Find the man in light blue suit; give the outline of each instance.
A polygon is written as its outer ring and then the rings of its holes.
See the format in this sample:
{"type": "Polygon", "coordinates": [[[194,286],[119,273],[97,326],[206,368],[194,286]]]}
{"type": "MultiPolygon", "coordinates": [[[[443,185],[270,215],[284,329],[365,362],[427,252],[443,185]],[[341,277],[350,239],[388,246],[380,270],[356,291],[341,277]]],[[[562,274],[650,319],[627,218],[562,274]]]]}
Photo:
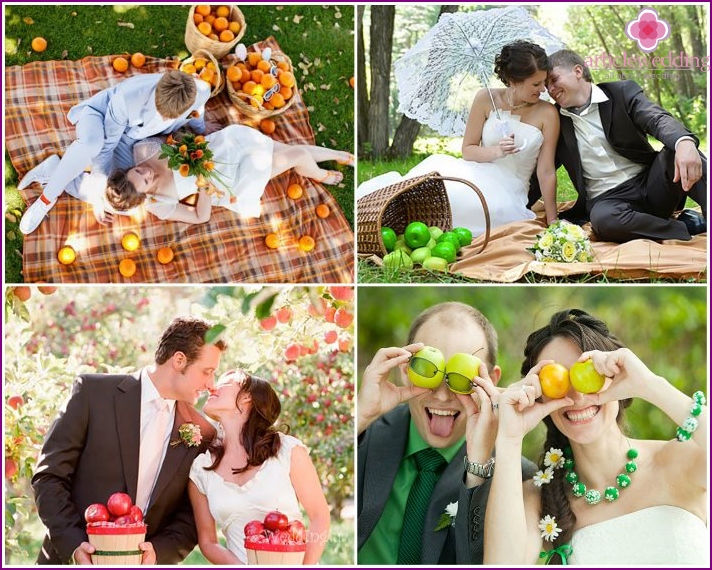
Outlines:
{"type": "MultiPolygon", "coordinates": [[[[132,150],[135,142],[156,135],[170,133],[186,125],[194,131],[201,134],[205,132],[204,109],[212,88],[207,83],[176,70],[163,73],[138,75],[125,80],[115,86],[105,89],[70,109],[68,119],[76,128],[77,137],[60,160],[57,155],[53,155],[29,172],[17,187],[21,190],[36,180],[45,185],[42,194],[26,211],[20,223],[20,229],[25,235],[33,232],[41,223],[65,188],[90,166],[92,175],[82,182],[83,193],[102,195],[108,175],[117,168],[130,168],[133,164],[132,150]]],[[[102,210],[95,209],[96,219],[104,224],[108,219],[102,210]]]]}

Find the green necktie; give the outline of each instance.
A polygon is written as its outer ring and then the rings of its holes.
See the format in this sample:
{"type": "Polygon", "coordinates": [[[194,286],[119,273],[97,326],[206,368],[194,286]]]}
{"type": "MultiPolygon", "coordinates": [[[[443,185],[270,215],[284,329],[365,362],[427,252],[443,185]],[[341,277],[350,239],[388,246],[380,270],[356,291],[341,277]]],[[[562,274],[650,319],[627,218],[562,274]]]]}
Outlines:
{"type": "Polygon", "coordinates": [[[427,448],[418,452],[414,456],[418,470],[418,474],[410,491],[406,504],[397,561],[398,565],[416,565],[421,563],[421,551],[424,522],[432,493],[443,469],[446,465],[446,461],[440,453],[431,448],[427,448]]]}

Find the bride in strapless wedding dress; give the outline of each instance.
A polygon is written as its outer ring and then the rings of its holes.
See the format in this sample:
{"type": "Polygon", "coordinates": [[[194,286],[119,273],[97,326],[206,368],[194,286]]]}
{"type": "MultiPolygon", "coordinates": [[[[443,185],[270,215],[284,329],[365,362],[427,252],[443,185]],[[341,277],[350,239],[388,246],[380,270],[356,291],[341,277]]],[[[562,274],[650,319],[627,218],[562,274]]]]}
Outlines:
{"type": "MultiPolygon", "coordinates": [[[[528,42],[516,42],[504,48],[498,57],[495,72],[505,85],[506,89],[483,89],[476,94],[469,116],[463,141],[462,159],[447,155],[431,155],[402,176],[396,172],[386,173],[364,182],[357,188],[357,199],[377,190],[397,182],[433,172],[446,176],[467,179],[482,191],[488,206],[492,228],[512,222],[532,219],[536,216],[527,206],[530,177],[536,172],[542,192],[548,224],[556,220],[556,180],[554,158],[559,131],[559,116],[554,106],[540,99],[540,95],[545,89],[548,61],[542,48],[528,42]]],[[[446,181],[445,185],[451,207],[454,227],[467,227],[475,236],[485,233],[485,221],[481,203],[470,187],[462,183],[446,181]]]]}

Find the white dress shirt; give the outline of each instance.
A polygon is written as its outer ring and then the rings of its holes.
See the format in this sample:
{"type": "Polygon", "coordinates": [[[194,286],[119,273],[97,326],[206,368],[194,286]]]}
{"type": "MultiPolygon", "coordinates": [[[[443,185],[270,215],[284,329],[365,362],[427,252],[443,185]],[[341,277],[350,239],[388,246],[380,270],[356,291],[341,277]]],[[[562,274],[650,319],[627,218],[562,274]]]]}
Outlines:
{"type": "Polygon", "coordinates": [[[611,146],[606,138],[600,116],[598,105],[608,100],[607,96],[597,85],[593,84],[590,105],[578,114],[573,113],[562,107],[559,112],[565,116],[570,117],[573,123],[581,160],[588,199],[592,199],[636,176],[644,169],[644,165],[633,162],[617,153],[611,146]]]}

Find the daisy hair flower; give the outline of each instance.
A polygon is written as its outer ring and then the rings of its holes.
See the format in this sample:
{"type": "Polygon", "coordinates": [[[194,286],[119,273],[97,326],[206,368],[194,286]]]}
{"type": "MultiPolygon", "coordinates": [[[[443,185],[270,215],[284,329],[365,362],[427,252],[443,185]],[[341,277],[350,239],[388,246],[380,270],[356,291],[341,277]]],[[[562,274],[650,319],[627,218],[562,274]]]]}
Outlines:
{"type": "Polygon", "coordinates": [[[565,458],[561,449],[555,448],[552,447],[545,455],[544,462],[545,466],[550,467],[557,469],[563,467],[565,458]]]}
{"type": "Polygon", "coordinates": [[[536,472],[532,479],[536,487],[540,487],[544,484],[548,484],[552,481],[554,476],[554,472],[553,468],[549,467],[544,470],[540,470],[536,472]]]}
{"type": "Polygon", "coordinates": [[[539,521],[538,527],[541,532],[541,538],[550,542],[553,542],[558,536],[561,533],[562,529],[557,526],[555,517],[549,516],[551,515],[547,515],[539,521]]]}
{"type": "Polygon", "coordinates": [[[174,447],[182,443],[188,447],[198,447],[202,441],[202,434],[199,426],[193,423],[184,423],[179,428],[179,433],[178,431],[179,439],[171,441],[171,446],[174,447]]]}

